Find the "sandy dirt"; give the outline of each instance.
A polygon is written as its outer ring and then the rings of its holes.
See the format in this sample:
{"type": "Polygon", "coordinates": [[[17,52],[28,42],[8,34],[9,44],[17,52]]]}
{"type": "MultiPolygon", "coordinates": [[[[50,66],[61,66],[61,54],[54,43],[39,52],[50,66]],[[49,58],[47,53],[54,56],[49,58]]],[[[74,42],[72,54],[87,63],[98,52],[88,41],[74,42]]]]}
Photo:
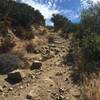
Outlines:
{"type": "MultiPolygon", "coordinates": [[[[71,66],[64,65],[62,62],[63,60],[63,56],[65,56],[68,52],[70,45],[70,41],[60,37],[61,36],[58,36],[54,35],[56,42],[51,44],[50,44],[47,43],[41,46],[45,46],[50,47],[50,45],[55,45],[55,47],[52,47],[53,49],[57,48],[59,49],[58,53],[53,55],[54,56],[44,61],[42,61],[42,68],[39,70],[33,70],[31,71],[27,69],[23,71],[29,74],[29,77],[25,79],[20,83],[12,85],[8,83],[8,82],[4,80],[7,76],[0,76],[0,85],[3,86],[3,92],[0,92],[0,100],[80,100],[79,98],[80,94],[80,90],[78,86],[72,83],[71,77],[70,76],[72,72],[71,70],[71,66]],[[32,98],[28,97],[31,96],[32,98]]],[[[31,56],[33,55],[31,54],[30,54],[31,56]]]]}

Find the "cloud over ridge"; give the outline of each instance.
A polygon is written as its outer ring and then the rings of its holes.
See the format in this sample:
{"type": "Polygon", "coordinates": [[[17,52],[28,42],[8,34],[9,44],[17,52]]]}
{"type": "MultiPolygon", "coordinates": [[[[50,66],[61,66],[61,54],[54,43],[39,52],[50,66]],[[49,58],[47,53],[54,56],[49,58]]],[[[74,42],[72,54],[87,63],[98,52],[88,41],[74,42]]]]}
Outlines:
{"type": "MultiPolygon", "coordinates": [[[[25,3],[31,6],[40,11],[46,20],[46,24],[52,25],[51,21],[50,20],[52,16],[52,14],[54,14],[59,13],[64,15],[70,19],[71,20],[78,19],[80,14],[79,11],[75,12],[70,9],[65,9],[67,10],[60,9],[59,4],[58,6],[58,2],[60,4],[65,2],[66,3],[68,2],[66,1],[70,1],[72,0],[15,0],[18,2],[25,3]]],[[[80,4],[82,8],[87,8],[89,6],[87,2],[93,2],[94,4],[100,1],[100,0],[80,0],[80,4]]],[[[81,9],[80,7],[78,10],[81,9]]]]}
{"type": "Polygon", "coordinates": [[[58,5],[57,4],[57,3],[61,3],[60,4],[66,1],[67,4],[67,1],[71,1],[69,0],[15,0],[21,2],[21,3],[25,3],[35,8],[36,9],[38,9],[42,14],[46,20],[46,21],[47,24],[51,24],[52,26],[52,24],[50,20],[52,16],[52,14],[54,14],[58,13],[66,15],[70,20],[72,20],[76,18],[78,18],[78,14],[77,14],[71,10],[69,9],[64,10],[60,9],[58,5]]]}
{"type": "MultiPolygon", "coordinates": [[[[59,13],[60,13],[59,9],[57,9],[56,2],[59,0],[15,0],[22,3],[25,3],[33,7],[41,12],[44,17],[47,21],[47,23],[52,24],[50,23],[52,22],[49,23],[48,19],[49,21],[50,19],[52,16],[52,14],[56,13],[54,14],[59,13]],[[44,1],[44,2],[43,3],[43,1],[44,1]]],[[[62,2],[62,0],[59,1],[62,2]]]]}

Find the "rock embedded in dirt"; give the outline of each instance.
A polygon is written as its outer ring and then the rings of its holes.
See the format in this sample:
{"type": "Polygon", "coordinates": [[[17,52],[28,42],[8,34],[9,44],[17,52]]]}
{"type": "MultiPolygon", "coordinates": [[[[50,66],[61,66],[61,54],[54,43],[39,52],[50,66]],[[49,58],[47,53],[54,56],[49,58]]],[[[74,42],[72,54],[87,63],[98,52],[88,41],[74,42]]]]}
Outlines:
{"type": "Polygon", "coordinates": [[[80,91],[78,90],[71,89],[70,92],[72,95],[76,97],[81,95],[80,91]]]}
{"type": "Polygon", "coordinates": [[[59,88],[59,92],[60,94],[64,93],[65,90],[63,88],[59,88]]]}
{"type": "Polygon", "coordinates": [[[3,88],[5,88],[9,85],[5,84],[4,83],[3,88]]]}
{"type": "Polygon", "coordinates": [[[12,84],[15,84],[21,82],[24,77],[25,79],[25,75],[21,70],[17,70],[15,71],[14,71],[8,74],[7,81],[12,84]]]}
{"type": "Polygon", "coordinates": [[[12,91],[13,89],[11,86],[8,90],[8,91],[12,91]]]}
{"type": "Polygon", "coordinates": [[[42,66],[42,62],[38,61],[34,61],[31,67],[31,70],[37,69],[41,69],[42,66]]]}
{"type": "Polygon", "coordinates": [[[1,85],[0,88],[0,92],[3,92],[3,89],[1,85]]]}
{"type": "Polygon", "coordinates": [[[63,75],[63,73],[62,72],[58,72],[54,75],[59,76],[63,75]]]}
{"type": "Polygon", "coordinates": [[[29,100],[33,100],[35,99],[31,96],[33,95],[28,94],[26,98],[29,100]]]}
{"type": "Polygon", "coordinates": [[[20,89],[23,89],[25,87],[21,86],[20,85],[20,89]]]}
{"type": "Polygon", "coordinates": [[[55,100],[66,100],[65,96],[61,95],[56,93],[57,94],[53,94],[52,98],[55,100]]]}
{"type": "Polygon", "coordinates": [[[30,91],[27,95],[26,98],[29,100],[41,100],[36,98],[39,98],[39,87],[37,86],[33,86],[30,91]]]}

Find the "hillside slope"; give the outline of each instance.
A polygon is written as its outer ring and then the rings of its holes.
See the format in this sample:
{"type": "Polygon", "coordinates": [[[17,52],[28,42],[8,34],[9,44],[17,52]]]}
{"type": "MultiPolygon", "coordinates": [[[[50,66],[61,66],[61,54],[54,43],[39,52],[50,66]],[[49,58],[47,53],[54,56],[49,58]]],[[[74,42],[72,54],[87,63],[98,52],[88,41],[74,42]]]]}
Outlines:
{"type": "MultiPolygon", "coordinates": [[[[0,100],[27,100],[25,99],[34,100],[32,99],[37,100],[79,100],[80,92],[79,88],[78,86],[73,84],[70,76],[72,72],[71,70],[71,66],[66,66],[62,63],[63,61],[63,57],[68,53],[70,46],[70,39],[65,40],[65,39],[61,37],[56,33],[50,33],[49,31],[49,34],[45,36],[38,36],[31,41],[31,44],[33,40],[33,42],[36,46],[37,48],[37,52],[39,49],[39,52],[35,54],[36,53],[30,53],[24,52],[24,57],[23,55],[24,60],[29,64],[27,65],[32,64],[33,60],[37,60],[41,61],[42,65],[41,69],[37,69],[31,70],[26,66],[27,67],[23,70],[22,71],[26,76],[26,77],[22,82],[15,84],[10,84],[6,81],[3,80],[7,77],[7,75],[1,76],[0,83],[3,88],[3,92],[0,93],[0,100]],[[51,37],[49,36],[53,37],[53,40],[50,42],[48,42],[48,37],[51,37]]],[[[23,44],[27,44],[27,41],[18,40],[17,43],[17,45],[10,51],[14,53],[17,52],[18,54],[18,48],[20,52],[24,50],[25,49],[23,45],[23,44]]]]}

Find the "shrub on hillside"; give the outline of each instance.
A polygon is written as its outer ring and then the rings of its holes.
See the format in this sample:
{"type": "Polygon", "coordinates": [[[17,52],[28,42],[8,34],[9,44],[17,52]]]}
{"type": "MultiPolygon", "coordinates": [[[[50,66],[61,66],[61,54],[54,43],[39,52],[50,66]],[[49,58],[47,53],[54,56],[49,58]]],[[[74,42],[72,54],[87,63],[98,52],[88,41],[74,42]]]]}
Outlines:
{"type": "Polygon", "coordinates": [[[34,34],[31,29],[32,28],[27,27],[29,28],[26,27],[26,28],[19,26],[17,28],[16,26],[16,31],[15,32],[16,36],[20,37],[18,38],[26,39],[30,39],[34,38],[34,34]]]}
{"type": "Polygon", "coordinates": [[[0,49],[0,53],[6,53],[10,51],[15,45],[15,42],[11,40],[8,38],[9,39],[5,39],[1,44],[0,49]]]}
{"type": "Polygon", "coordinates": [[[54,24],[54,31],[59,31],[60,29],[63,33],[67,33],[71,31],[70,28],[72,27],[71,24],[72,24],[70,20],[67,18],[59,14],[53,14],[53,15],[51,19],[51,20],[54,24]]]}
{"type": "Polygon", "coordinates": [[[29,53],[36,53],[36,45],[35,45],[31,43],[29,43],[26,47],[26,51],[29,53]]]}
{"type": "Polygon", "coordinates": [[[85,58],[89,61],[99,61],[100,59],[100,47],[97,42],[95,36],[95,34],[91,34],[83,38],[80,42],[81,51],[82,51],[84,58],[85,58]]]}
{"type": "Polygon", "coordinates": [[[33,23],[34,19],[34,8],[31,7],[25,4],[15,3],[15,4],[11,6],[13,6],[13,10],[12,8],[9,14],[9,15],[12,19],[13,26],[14,25],[20,25],[25,26],[29,26],[33,23]]]}
{"type": "Polygon", "coordinates": [[[5,54],[0,54],[0,73],[3,74],[7,74],[12,71],[16,69],[24,67],[24,64],[22,60],[16,55],[9,54],[7,53],[3,53],[5,54]]]}
{"type": "Polygon", "coordinates": [[[76,43],[75,40],[73,44],[74,44],[74,54],[76,65],[77,66],[79,71],[82,72],[94,72],[99,70],[99,66],[100,62],[99,64],[100,58],[100,44],[99,46],[97,40],[96,42],[95,34],[91,34],[93,33],[89,34],[88,35],[83,37],[82,39],[78,39],[76,43]]]}

